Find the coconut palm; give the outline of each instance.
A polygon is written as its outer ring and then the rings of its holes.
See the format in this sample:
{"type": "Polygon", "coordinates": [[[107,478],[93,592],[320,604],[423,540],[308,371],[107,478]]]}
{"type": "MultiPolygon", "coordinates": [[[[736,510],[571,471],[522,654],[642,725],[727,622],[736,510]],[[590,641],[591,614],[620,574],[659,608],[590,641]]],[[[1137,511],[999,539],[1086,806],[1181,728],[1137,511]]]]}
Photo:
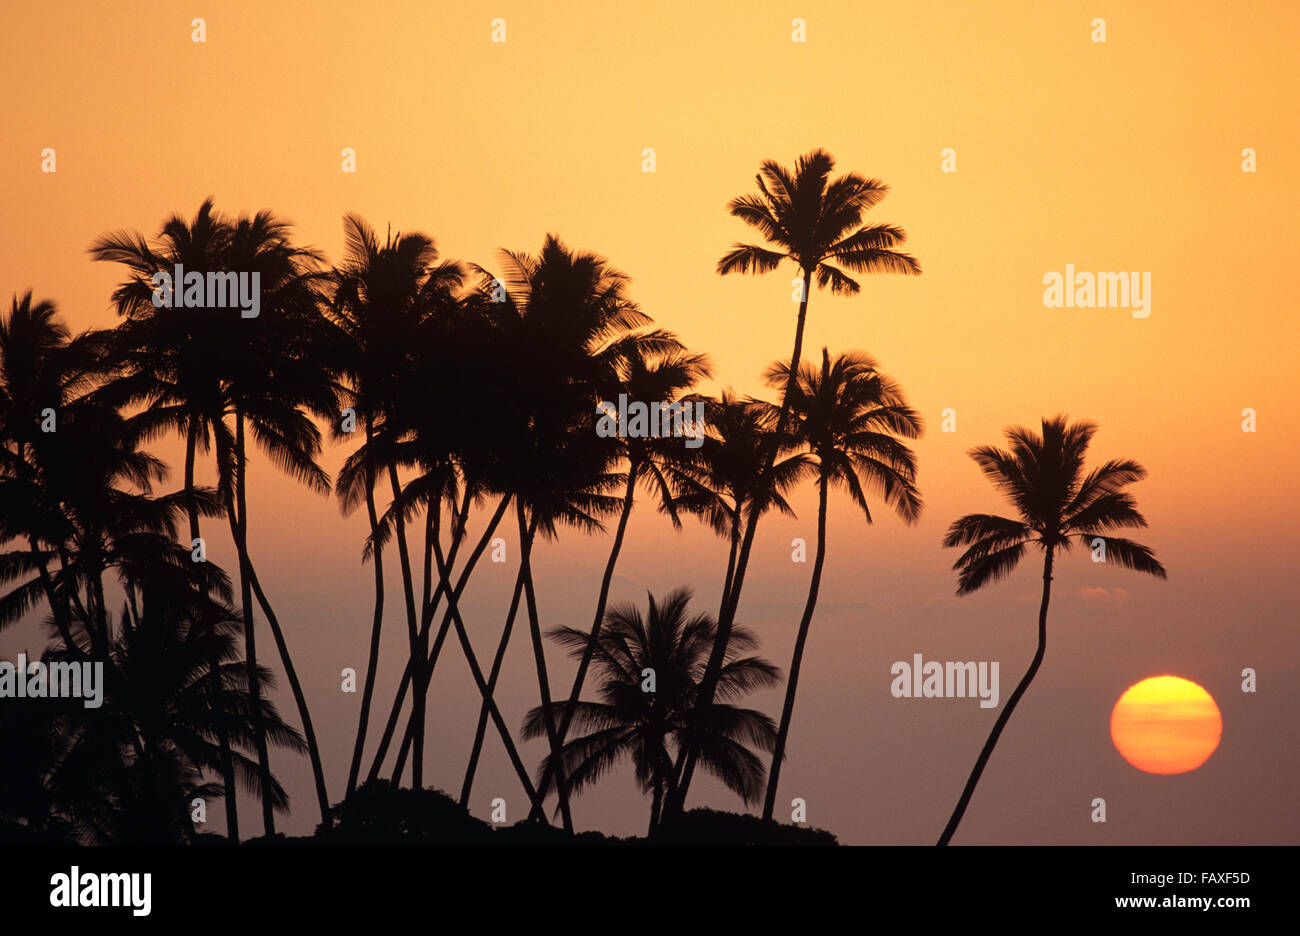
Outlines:
{"type": "MultiPolygon", "coordinates": [[[[217,795],[221,789],[200,780],[204,771],[222,769],[228,757],[245,788],[286,812],[289,800],[277,781],[263,789],[258,763],[243,752],[255,750],[252,711],[257,706],[269,743],[299,753],[306,748],[299,733],[282,721],[270,701],[253,698],[247,687],[247,671],[238,653],[238,637],[242,629],[237,614],[219,598],[196,590],[187,568],[154,564],[140,573],[139,599],[124,607],[105,670],[104,703],[99,709],[66,713],[63,726],[66,747],[55,775],[65,781],[68,774],[88,774],[99,778],[96,794],[73,806],[74,814],[90,840],[124,843],[166,843],[192,840],[195,831],[190,815],[193,798],[217,795]],[[217,680],[210,679],[209,660],[220,660],[217,680]]],[[[59,645],[45,655],[48,660],[76,659],[91,650],[84,630],[77,630],[73,646],[59,645]]],[[[272,675],[263,669],[262,680],[269,683],[272,675]]]]}
{"type": "MultiPolygon", "coordinates": [[[[800,278],[799,301],[791,363],[791,381],[800,367],[808,300],[814,276],[819,288],[829,288],[833,294],[852,295],[861,291],[858,282],[848,273],[897,273],[914,276],[922,272],[918,260],[895,249],[907,239],[904,230],[892,224],[863,225],[863,214],[883,200],[889,188],[879,180],[849,173],[830,180],[835,160],[819,148],[797,159],[793,172],[771,160],[764,160],[756,177],[759,193],[740,196],[730,202],[729,213],[755,228],[771,246],[737,243],[717,262],[718,274],[771,272],[787,260],[793,262],[800,278]]],[[[757,515],[753,515],[746,525],[729,591],[723,595],[718,624],[718,638],[703,685],[699,702],[706,707],[713,698],[714,685],[737,610],[755,534],[757,515]]],[[[688,757],[683,778],[669,809],[681,812],[692,775],[694,757],[688,757]]],[[[776,437],[784,437],[788,406],[784,394],[776,424],[776,437]]],[[[773,447],[764,462],[764,474],[770,472],[778,453],[773,447]]]]}
{"type": "MultiPolygon", "coordinates": [[[[357,214],[344,216],[345,255],[332,274],[333,295],[326,312],[332,328],[334,370],[346,389],[348,400],[364,432],[364,440],[340,474],[339,501],[346,513],[365,501],[370,532],[366,555],[374,565],[375,599],[368,659],[357,732],[347,784],[349,794],[355,788],[365,743],[378,660],[384,600],[382,545],[374,488],[381,470],[387,475],[395,506],[401,494],[395,452],[399,434],[395,410],[402,398],[415,390],[409,371],[425,343],[420,340],[424,320],[459,282],[464,274],[456,262],[439,262],[432,238],[418,233],[392,235],[391,229],[382,245],[372,227],[357,214]]],[[[407,541],[405,512],[395,512],[391,523],[397,539],[407,615],[410,664],[423,658],[417,627],[413,574],[407,541]]],[[[413,778],[417,789],[422,785],[423,731],[417,736],[413,778]]],[[[416,714],[423,711],[422,687],[417,683],[416,714]]],[[[348,435],[340,421],[333,421],[336,439],[348,435]]]]}
{"type": "MultiPolygon", "coordinates": [[[[320,435],[307,413],[335,417],[340,406],[320,365],[318,295],[314,283],[318,253],[292,244],[288,224],[267,211],[230,220],[214,212],[209,199],[188,223],[178,215],[168,220],[154,244],[134,232],[113,232],[100,238],[90,247],[93,259],[125,264],[129,275],[115,290],[113,299],[124,320],[118,334],[122,372],[97,395],[114,405],[144,404],[138,418],[146,433],[178,428],[187,435],[186,490],[193,493],[194,447],[215,448],[219,488],[239,561],[247,665],[251,692],[259,693],[253,596],[268,619],[303,725],[321,815],[329,809],[319,751],[306,702],[278,620],[257,577],[248,549],[246,429],[279,467],[315,489],[328,492],[329,479],[313,460],[320,449],[320,435]],[[191,272],[232,271],[260,275],[260,315],[245,319],[235,302],[183,309],[156,302],[155,273],[170,273],[177,262],[191,272]]],[[[269,756],[262,742],[257,743],[264,787],[270,784],[269,756]]],[[[263,824],[268,835],[274,832],[274,811],[263,801],[263,824]]],[[[191,510],[191,537],[198,539],[198,516],[191,510]]],[[[228,793],[227,814],[234,800],[228,793]]]]}
{"type": "MultiPolygon", "coordinates": [[[[631,757],[638,786],[652,797],[649,831],[652,836],[662,821],[662,806],[674,783],[673,755],[693,732],[701,766],[748,803],[761,792],[764,770],[755,750],[770,751],[776,737],[771,719],[763,713],[733,704],[747,693],[776,683],[780,670],[758,657],[737,655],[758,645],[753,633],[736,626],[718,684],[718,698],[699,719],[690,720],[708,655],[716,637],[716,623],[709,615],[689,613],[690,590],[680,589],[658,600],[649,594],[647,613],[630,604],[612,607],[596,640],[580,628],[562,627],[548,633],[577,659],[595,645],[593,660],[599,679],[599,702],[563,702],[563,710],[582,735],[565,743],[560,755],[569,787],[575,793],[592,784],[625,758],[631,757]]],[[[526,715],[523,736],[531,738],[545,735],[545,713],[539,705],[526,715]]],[[[548,755],[537,772],[544,777],[550,767],[548,755]]]]}
{"type": "Polygon", "coordinates": [[[796,456],[778,458],[767,477],[765,489],[759,490],[765,459],[775,427],[777,409],[766,401],[739,397],[731,389],[724,389],[718,398],[705,398],[706,435],[700,448],[685,451],[667,470],[677,511],[698,516],[715,533],[727,539],[729,547],[723,594],[730,589],[745,518],[751,512],[761,513],[774,509],[790,518],[796,516],[783,495],[810,473],[806,460],[796,456]]]}
{"type": "MultiPolygon", "coordinates": [[[[553,539],[561,525],[588,531],[601,530],[600,517],[618,510],[619,499],[608,494],[621,480],[613,470],[618,447],[594,433],[594,408],[617,383],[616,365],[638,353],[652,354],[678,351],[681,343],[666,333],[648,329],[650,321],[625,294],[629,278],[597,254],[570,250],[554,235],[547,236],[537,256],[501,250],[502,276],[496,277],[481,269],[480,291],[499,299],[503,359],[511,365],[497,391],[500,456],[492,461],[492,486],[514,494],[520,542],[520,585],[528,618],[548,743],[558,766],[559,734],[555,723],[532,572],[531,555],[536,536],[553,539]]],[[[555,777],[565,830],[573,829],[563,776],[555,777]]],[[[514,615],[508,617],[497,652],[503,657],[514,615]]]]}
{"type": "MultiPolygon", "coordinates": [[[[872,517],[867,498],[868,491],[878,495],[908,524],[918,521],[922,504],[916,485],[916,457],[900,439],[919,439],[924,427],[920,416],[906,402],[900,386],[881,373],[874,359],[854,351],[832,359],[824,347],[820,370],[803,364],[794,380],[790,400],[793,439],[816,464],[819,501],[816,551],[808,594],[798,630],[765,797],[763,819],[771,822],[804,653],[818,595],[827,547],[826,525],[829,487],[843,488],[871,524],[872,517]]],[[[767,371],[767,381],[774,386],[791,386],[789,364],[777,364],[767,371]]]]}
{"type": "Polygon", "coordinates": [[[1085,421],[1070,423],[1064,415],[1042,420],[1041,434],[1019,426],[1005,430],[1010,450],[981,445],[969,452],[987,478],[1016,507],[1017,518],[985,514],[969,514],[952,523],[944,540],[944,547],[966,547],[953,568],[959,572],[957,595],[966,595],[1011,573],[1031,546],[1043,553],[1042,593],[1038,621],[1038,646],[1030,666],[1001,711],[985,743],[938,844],[950,843],[1003,729],[1044,660],[1051,583],[1056,556],[1080,544],[1107,562],[1164,579],[1167,571],[1147,546],[1114,535],[1115,531],[1148,526],[1132,495],[1124,489],[1145,477],[1145,468],[1130,459],[1112,459],[1085,474],[1085,458],[1097,424],[1085,421]]]}

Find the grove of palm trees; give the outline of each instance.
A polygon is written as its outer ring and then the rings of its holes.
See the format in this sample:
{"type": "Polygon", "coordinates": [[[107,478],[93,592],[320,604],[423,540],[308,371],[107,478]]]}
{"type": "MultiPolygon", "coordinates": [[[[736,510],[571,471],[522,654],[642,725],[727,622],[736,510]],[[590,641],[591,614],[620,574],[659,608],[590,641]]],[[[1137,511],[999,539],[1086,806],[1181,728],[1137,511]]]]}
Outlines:
{"type": "MultiPolygon", "coordinates": [[[[788,765],[825,754],[808,745],[799,681],[820,649],[823,575],[844,517],[882,553],[909,536],[926,506],[925,466],[912,447],[928,426],[909,400],[908,381],[865,347],[804,347],[821,292],[869,305],[874,278],[923,274],[900,225],[875,220],[890,188],[814,149],[787,165],[769,159],[728,207],[739,241],[718,245],[717,276],[771,274],[772,306],[788,310],[793,333],[775,336],[764,374],[718,374],[708,348],[692,348],[637,304],[634,280],[611,259],[550,232],[476,261],[441,254],[441,232],[401,232],[353,213],[342,217],[345,251],[334,259],[304,243],[278,209],[231,215],[212,201],[162,220],[131,218],[87,245],[90,261],[114,272],[114,326],[72,333],[52,289],[16,289],[0,321],[0,628],[28,627],[40,660],[103,666],[103,705],[48,698],[0,699],[0,838],[13,843],[145,844],[232,843],[283,835],[284,816],[309,814],[320,842],[575,842],[601,828],[583,796],[608,784],[644,809],[640,841],[834,842],[834,818],[792,816],[788,765]],[[256,547],[255,532],[293,519],[253,509],[248,478],[276,473],[364,521],[366,536],[352,545],[371,611],[346,624],[357,665],[348,724],[326,717],[304,678],[314,639],[308,617],[256,547]],[[632,602],[615,598],[620,580],[638,573],[624,546],[636,510],[712,534],[722,576],[709,591],[657,579],[632,602]],[[804,517],[810,547],[778,642],[746,624],[763,534],[805,494],[817,507],[804,517]],[[559,542],[598,543],[599,557],[580,619],[546,615],[547,568],[559,542]],[[630,418],[616,435],[595,431],[606,400],[651,413],[703,404],[703,438],[664,430],[671,422],[630,418]],[[507,823],[483,824],[482,759],[500,752],[509,764],[515,805],[507,823]],[[448,668],[469,672],[463,750],[430,743],[430,723],[447,717],[448,668]],[[501,705],[507,657],[527,658],[530,706],[521,720],[501,705]],[[248,274],[260,292],[255,316],[233,290],[212,294],[227,273],[248,274]],[[471,583],[495,590],[509,611],[491,618],[466,600],[471,583]],[[281,778],[291,764],[310,771],[312,796],[288,796],[281,778]],[[725,792],[735,813],[701,808],[702,778],[725,792]],[[327,759],[322,740],[344,734],[350,757],[327,759]],[[508,540],[507,576],[484,585],[508,540]],[[175,442],[184,457],[172,465],[150,451],[175,442]],[[194,817],[220,803],[223,829],[194,817]],[[438,791],[429,764],[460,786],[438,791]],[[753,397],[730,388],[761,381],[768,391],[753,397]],[[180,267],[186,274],[170,293],[159,283],[180,267]],[[330,451],[343,459],[333,476],[321,466],[330,451]],[[755,700],[765,689],[781,698],[773,710],[755,700]]],[[[1013,711],[1035,705],[1028,687],[1044,661],[1053,574],[1074,548],[1124,569],[1166,577],[1151,549],[1120,534],[1147,526],[1129,487],[1147,474],[1133,459],[1089,460],[1096,424],[1059,415],[1050,399],[1040,426],[1007,428],[1008,450],[982,444],[969,455],[1013,512],[956,517],[931,558],[955,561],[957,595],[973,593],[1041,560],[1041,597],[1032,665],[1003,704],[951,816],[932,817],[940,845],[953,839],[1013,711]]],[[[1008,623],[1030,648],[1035,631],[1029,613],[1008,623]]]]}

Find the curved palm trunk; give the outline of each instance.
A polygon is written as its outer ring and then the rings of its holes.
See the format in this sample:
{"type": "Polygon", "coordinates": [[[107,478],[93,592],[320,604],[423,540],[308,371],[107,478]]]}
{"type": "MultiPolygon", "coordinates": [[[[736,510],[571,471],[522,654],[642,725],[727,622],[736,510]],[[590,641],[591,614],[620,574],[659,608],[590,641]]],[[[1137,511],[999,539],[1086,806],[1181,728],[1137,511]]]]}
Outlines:
{"type": "Polygon", "coordinates": [[[808,596],[799,629],[787,682],[786,693],[769,775],[762,819],[766,821],[772,821],[781,768],[784,757],[804,651],[817,599],[825,557],[828,478],[824,474],[819,481],[819,502],[817,551],[813,568],[808,596]]]}
{"type": "Polygon", "coordinates": [[[1002,732],[1016,706],[1036,674],[1044,658],[1046,642],[1046,624],[1054,557],[1053,547],[1049,546],[1045,555],[1042,596],[1040,606],[1037,650],[1029,668],[999,715],[967,781],[955,809],[937,843],[941,846],[949,844],[973,795],[976,786],[1002,732]]]}
{"type": "MultiPolygon", "coordinates": [[[[368,458],[365,473],[367,515],[373,544],[372,561],[374,565],[375,592],[374,609],[367,667],[361,702],[358,726],[345,795],[349,795],[355,790],[363,754],[378,663],[385,594],[382,561],[382,550],[378,542],[378,518],[374,495],[375,476],[372,464],[368,458]]],[[[369,417],[366,421],[366,444],[369,452],[373,443],[373,430],[369,417]]]]}
{"type": "MultiPolygon", "coordinates": [[[[756,503],[750,512],[729,592],[724,595],[719,615],[717,638],[703,677],[700,691],[691,718],[697,718],[712,705],[735,617],[762,506],[756,503]]],[[[789,413],[789,404],[800,363],[808,300],[811,284],[811,270],[805,270],[790,369],[775,433],[756,489],[760,498],[771,476],[779,451],[779,440],[784,434],[789,413]]],[[[683,812],[697,757],[696,744],[687,744],[681,780],[667,803],[666,812],[672,817],[683,812]]]]}
{"type": "MultiPolygon", "coordinates": [[[[523,588],[522,564],[517,576],[507,617],[494,659],[488,682],[489,694],[494,693],[517,612],[523,588]]],[[[479,759],[484,741],[489,713],[488,703],[485,699],[481,705],[475,736],[460,795],[459,804],[467,809],[479,759]]]]}
{"type": "Polygon", "coordinates": [[[261,782],[261,804],[265,836],[275,835],[274,805],[271,798],[272,782],[264,726],[261,716],[261,688],[257,665],[255,625],[248,558],[243,532],[246,509],[245,483],[244,434],[242,411],[236,407],[236,459],[235,498],[233,502],[227,495],[227,513],[237,551],[240,575],[241,607],[244,625],[245,661],[251,705],[255,750],[257,755],[261,782]]]}
{"type": "MultiPolygon", "coordinates": [[[[411,683],[413,668],[412,662],[408,659],[397,693],[391,707],[385,730],[368,774],[368,781],[377,778],[385,759],[400,716],[402,706],[411,683]]],[[[452,593],[458,600],[466,586],[478,560],[487,547],[509,504],[510,495],[501,499],[494,514],[462,572],[452,593]]],[[[449,610],[444,618],[427,663],[430,679],[451,623],[451,615],[449,610]]],[[[444,591],[442,584],[434,595],[433,604],[426,614],[422,639],[426,639],[437,605],[444,591]]]]}
{"type": "MultiPolygon", "coordinates": [[[[552,761],[555,765],[555,780],[564,830],[571,834],[573,830],[567,787],[560,761],[562,756],[552,710],[552,703],[531,570],[531,540],[525,549],[521,550],[521,562],[524,580],[524,592],[544,720],[552,761]]],[[[517,501],[518,522],[521,539],[526,535],[527,529],[523,501],[517,501]]]]}
{"type": "Polygon", "coordinates": [[[318,745],[304,693],[291,658],[285,637],[272,607],[263,590],[249,555],[247,544],[246,459],[241,418],[237,438],[237,458],[240,468],[237,487],[240,506],[240,522],[237,529],[231,529],[237,538],[237,547],[242,555],[242,568],[246,570],[245,586],[250,587],[267,619],[299,713],[313,774],[321,821],[325,822],[330,808],[318,745]]]}
{"type": "MultiPolygon", "coordinates": [[[[595,615],[588,642],[582,656],[557,734],[557,743],[562,750],[569,729],[573,712],[577,704],[597,643],[604,617],[613,576],[624,539],[626,529],[634,501],[636,480],[640,464],[630,463],[623,505],[611,550],[603,574],[595,615]]],[[[543,800],[553,779],[555,760],[553,759],[539,786],[539,791],[543,800]]],[[[529,818],[543,818],[539,815],[529,818]]]]}
{"type": "MultiPolygon", "coordinates": [[[[216,728],[224,791],[224,801],[228,841],[234,843],[239,841],[237,790],[233,765],[233,759],[225,724],[225,713],[222,704],[220,661],[213,653],[208,659],[210,687],[213,693],[213,703],[216,708],[216,728]]],[[[197,430],[193,416],[187,428],[184,483],[191,545],[201,536],[198,508],[194,495],[194,482],[197,430]]]]}
{"type": "MultiPolygon", "coordinates": [[[[415,603],[413,577],[405,530],[405,523],[399,510],[395,511],[394,520],[403,585],[408,627],[408,634],[410,661],[417,675],[421,656],[419,649],[417,617],[415,603]]],[[[393,498],[395,507],[401,498],[401,488],[395,463],[389,462],[388,472],[393,498]]],[[[418,790],[422,784],[422,766],[417,759],[413,772],[413,787],[418,790]]]]}
{"type": "MultiPolygon", "coordinates": [[[[423,593],[421,605],[421,626],[418,636],[420,671],[415,677],[415,692],[412,710],[395,771],[395,784],[400,776],[408,747],[414,745],[416,758],[423,763],[424,738],[427,719],[428,690],[437,653],[427,663],[429,634],[438,601],[451,587],[451,577],[457,555],[464,539],[472,498],[471,488],[467,484],[460,507],[452,515],[451,547],[445,559],[442,554],[440,542],[441,516],[440,508],[432,508],[426,514],[423,593]],[[436,592],[433,588],[433,565],[435,553],[437,557],[438,583],[436,592]]],[[[437,649],[442,647],[439,639],[437,649]]]]}
{"type": "Polygon", "coordinates": [[[723,590],[723,601],[725,602],[730,591],[734,574],[738,549],[740,540],[740,533],[739,528],[741,507],[738,503],[736,511],[731,520],[731,528],[729,540],[729,546],[728,561],[723,590]]]}
{"type": "Polygon", "coordinates": [[[322,822],[326,820],[330,807],[318,745],[305,697],[289,652],[285,638],[276,616],[261,586],[251,561],[248,566],[251,585],[259,604],[268,620],[303,726],[303,732],[311,764],[320,814],[322,822]]]}
{"type": "Polygon", "coordinates": [[[448,595],[448,606],[447,613],[451,618],[472,676],[485,704],[488,705],[490,715],[497,728],[512,764],[530,802],[530,806],[539,802],[539,797],[530,780],[503,718],[484,679],[459,611],[458,598],[459,587],[457,591],[448,595]]]}

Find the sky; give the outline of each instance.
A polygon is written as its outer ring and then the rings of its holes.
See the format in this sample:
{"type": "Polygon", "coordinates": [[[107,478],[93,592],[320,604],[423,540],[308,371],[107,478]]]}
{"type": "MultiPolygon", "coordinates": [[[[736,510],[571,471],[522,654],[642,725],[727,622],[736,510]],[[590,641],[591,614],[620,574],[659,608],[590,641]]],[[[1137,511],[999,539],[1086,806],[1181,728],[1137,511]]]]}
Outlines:
{"type": "MultiPolygon", "coordinates": [[[[857,297],[811,296],[804,349],[869,352],[903,386],[928,425],[916,448],[926,512],[911,528],[881,508],[869,527],[842,495],[832,496],[826,568],[800,685],[777,815],[802,796],[810,822],[853,844],[930,844],[940,833],[997,713],[974,700],[896,699],[889,692],[895,660],[999,661],[1005,700],[1034,653],[1041,569],[1030,559],[1009,579],[959,600],[942,532],[961,514],[1005,509],[965,452],[1057,412],[1099,423],[1091,458],[1134,457],[1150,472],[1133,490],[1151,526],[1140,535],[1170,571],[1166,582],[1094,563],[1078,550],[1056,566],[1046,661],[1003,736],[954,841],[958,843],[1296,843],[1296,712],[1300,710],[1295,607],[1294,358],[1300,290],[1294,271],[1300,147],[1300,6],[1277,3],[744,3],[206,3],[6,4],[0,15],[0,203],[3,209],[0,291],[53,299],[75,329],[113,326],[109,295],[121,272],[86,255],[96,236],[122,228],[153,234],[174,211],[190,217],[207,195],[228,214],[270,208],[293,222],[299,240],[340,258],[343,213],[433,236],[442,256],[493,266],[497,248],[536,252],[548,231],[628,272],[640,307],[714,365],[708,388],[766,394],[760,374],[793,344],[792,267],[761,277],[717,276],[714,264],[733,242],[758,237],[725,210],[730,198],[753,191],[757,166],[824,147],[844,170],[883,180],[892,191],[867,219],[902,226],[921,277],[865,276],[857,297]],[[1109,740],[1110,710],[1129,685],[1166,672],[1205,686],[1223,714],[1221,746],[1199,770],[1167,777],[1134,770],[1109,740]],[[1044,305],[1044,275],[1074,270],[1150,273],[1150,312],[1044,305]],[[1257,671],[1257,692],[1242,692],[1243,668],[1257,671]],[[1107,800],[1107,822],[1091,821],[1095,797],[1107,800]],[[356,172],[341,171],[343,148],[356,150],[356,172]],[[194,16],[205,18],[206,42],[192,42],[194,16]],[[41,172],[44,148],[56,150],[56,172],[41,172]],[[495,17],[505,20],[505,42],[492,42],[495,17]]],[[[285,628],[320,737],[331,800],[341,799],[361,696],[339,691],[343,667],[363,668],[371,616],[371,571],[360,562],[365,512],[344,518],[333,501],[297,488],[261,456],[250,467],[250,552],[285,628]]],[[[617,604],[690,586],[697,609],[717,613],[726,544],[693,523],[676,533],[643,498],[633,515],[611,598],[617,604]]],[[[811,486],[795,495],[796,518],[762,522],[738,619],[759,632],[765,657],[787,668],[812,566],[791,561],[793,538],[815,538],[816,498],[811,486]]],[[[535,555],[542,626],[589,626],[609,539],[566,533],[535,555]]],[[[439,664],[431,691],[425,777],[453,794],[459,789],[479,701],[462,659],[451,652],[439,664]]],[[[623,769],[574,801],[577,826],[623,835],[643,832],[650,806],[623,769]]],[[[482,566],[463,605],[477,653],[490,657],[503,621],[518,554],[507,531],[509,564],[482,566]]],[[[527,802],[491,734],[470,809],[486,819],[497,796],[521,819],[527,802]]],[[[538,699],[529,645],[512,644],[498,701],[512,727],[538,699]]],[[[274,754],[271,764],[294,798],[284,831],[307,834],[318,821],[306,759],[274,754]]],[[[405,636],[391,591],[377,702],[385,711],[404,662],[405,636]]],[[[0,635],[4,659],[42,642],[31,621],[0,635]]],[[[698,782],[691,804],[741,808],[718,784],[698,782]]],[[[551,646],[552,682],[568,686],[572,664],[551,646]]],[[[781,691],[754,694],[754,706],[778,716],[781,691]]],[[[234,569],[229,543],[212,543],[211,557],[234,569]]],[[[348,449],[331,446],[322,463],[334,473],[348,449]]],[[[543,756],[541,741],[521,746],[530,767],[543,756]]],[[[152,445],[177,468],[179,444],[152,445]]],[[[250,804],[241,815],[247,835],[259,822],[250,804]]],[[[283,685],[276,702],[297,723],[283,685]]]]}

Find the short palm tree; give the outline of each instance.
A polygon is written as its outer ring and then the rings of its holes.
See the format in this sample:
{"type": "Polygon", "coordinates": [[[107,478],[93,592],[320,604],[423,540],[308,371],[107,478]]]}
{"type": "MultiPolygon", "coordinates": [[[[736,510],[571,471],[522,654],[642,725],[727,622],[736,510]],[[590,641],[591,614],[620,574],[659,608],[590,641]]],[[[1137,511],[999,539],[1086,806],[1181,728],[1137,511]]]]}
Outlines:
{"type": "MultiPolygon", "coordinates": [[[[716,635],[716,624],[709,615],[689,613],[690,590],[680,589],[659,600],[648,595],[648,612],[631,605],[614,606],[595,642],[594,664],[599,677],[599,702],[562,703],[565,713],[584,734],[565,743],[560,755],[571,792],[588,787],[624,758],[631,757],[639,786],[652,797],[649,831],[652,836],[661,823],[663,802],[675,783],[673,754],[685,741],[706,661],[716,635]]],[[[761,793],[764,770],[752,748],[769,751],[776,739],[773,724],[766,714],[733,704],[748,692],[776,683],[780,671],[759,657],[737,655],[758,645],[752,632],[737,626],[719,679],[718,698],[700,720],[696,741],[700,764],[748,803],[761,793]]],[[[588,632],[565,626],[548,632],[576,658],[581,657],[592,643],[588,632]]],[[[545,713],[537,706],[525,718],[524,737],[545,736],[545,713]]],[[[543,777],[549,771],[549,754],[537,772],[543,777]]]]}
{"type": "Polygon", "coordinates": [[[1087,420],[1070,423],[1064,415],[1042,420],[1041,434],[1019,426],[1005,430],[1010,450],[979,445],[969,453],[989,480],[1016,507],[1016,519],[987,514],[969,514],[952,523],[944,540],[944,547],[966,547],[953,568],[959,572],[958,596],[968,594],[1011,573],[1031,545],[1043,552],[1042,594],[1039,613],[1037,650],[1029,667],[994,724],[938,844],[950,843],[1003,729],[1043,661],[1046,644],[1046,625],[1055,557],[1079,543],[1106,562],[1165,579],[1167,572],[1148,547],[1113,534],[1118,530],[1147,527],[1147,523],[1126,487],[1146,476],[1145,468],[1130,459],[1110,460],[1085,474],[1085,455],[1097,427],[1087,420]]]}
{"type": "MultiPolygon", "coordinates": [[[[816,463],[819,500],[816,553],[807,597],[796,639],[765,799],[763,820],[772,820],[782,763],[786,749],[801,666],[818,594],[826,553],[826,525],[829,487],[844,488],[869,523],[873,522],[866,493],[876,493],[908,524],[918,521],[923,503],[916,486],[916,457],[902,439],[918,439],[924,430],[921,416],[907,404],[900,386],[880,372],[875,360],[864,354],[853,352],[833,358],[823,349],[820,370],[804,364],[795,378],[790,402],[793,441],[816,463]]],[[[768,382],[775,386],[790,386],[789,364],[778,364],[767,371],[768,382]]]]}

